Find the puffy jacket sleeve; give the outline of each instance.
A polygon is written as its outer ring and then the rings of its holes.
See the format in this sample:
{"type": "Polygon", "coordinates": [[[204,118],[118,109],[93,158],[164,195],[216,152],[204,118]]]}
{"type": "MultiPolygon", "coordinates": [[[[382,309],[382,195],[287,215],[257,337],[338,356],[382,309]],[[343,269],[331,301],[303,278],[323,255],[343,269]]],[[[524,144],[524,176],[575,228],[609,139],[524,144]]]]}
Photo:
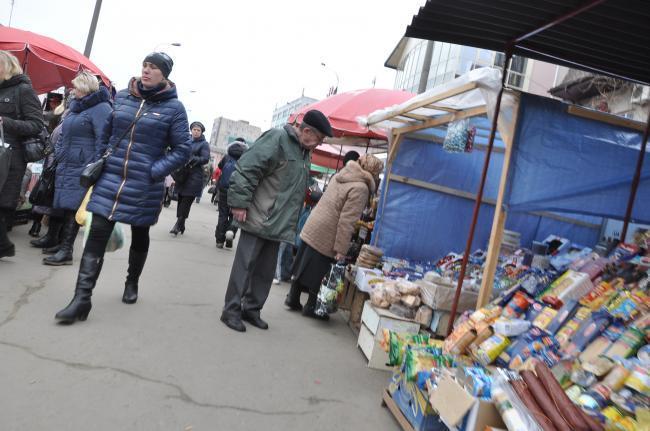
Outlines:
{"type": "Polygon", "coordinates": [[[258,185],[262,179],[275,169],[278,161],[278,152],[280,151],[279,132],[275,131],[268,131],[259,138],[252,147],[241,156],[236,165],[236,169],[232,174],[230,179],[228,191],[228,205],[233,208],[248,208],[252,202],[255,191],[258,185]]]}
{"type": "MultiPolygon", "coordinates": [[[[107,124],[112,125],[112,113],[113,109],[109,103],[100,103],[96,108],[91,118],[92,120],[93,132],[95,140],[94,150],[95,148],[95,154],[102,154],[106,147],[107,138],[105,130],[106,130],[107,124]]],[[[96,159],[100,156],[96,156],[96,159]]]]}
{"type": "Polygon", "coordinates": [[[185,109],[179,102],[179,106],[173,117],[169,132],[169,142],[171,150],[163,157],[153,163],[151,170],[151,177],[158,181],[162,180],[167,176],[187,163],[190,158],[192,144],[188,121],[185,109]]]}
{"type": "Polygon", "coordinates": [[[192,164],[195,166],[202,166],[208,163],[210,159],[210,155],[209,146],[207,142],[203,140],[198,154],[192,157],[192,164]]]}
{"type": "Polygon", "coordinates": [[[354,187],[349,190],[345,198],[338,222],[336,237],[334,245],[334,251],[345,255],[349,249],[349,245],[354,229],[354,225],[361,215],[368,201],[369,195],[368,187],[364,186],[354,187]]]}
{"type": "Polygon", "coordinates": [[[5,133],[16,136],[27,137],[36,135],[44,128],[44,120],[39,100],[31,86],[21,84],[18,88],[17,93],[21,119],[15,119],[7,117],[2,117],[5,133]]]}

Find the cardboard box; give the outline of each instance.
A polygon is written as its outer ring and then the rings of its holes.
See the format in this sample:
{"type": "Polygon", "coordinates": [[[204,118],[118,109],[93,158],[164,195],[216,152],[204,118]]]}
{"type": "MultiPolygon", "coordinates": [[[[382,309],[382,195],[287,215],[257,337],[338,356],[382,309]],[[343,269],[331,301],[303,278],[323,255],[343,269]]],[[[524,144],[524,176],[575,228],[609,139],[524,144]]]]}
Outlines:
{"type": "MultiPolygon", "coordinates": [[[[434,310],[447,311],[451,311],[453,301],[455,294],[456,286],[452,286],[420,280],[415,282],[420,286],[422,302],[434,310]]],[[[470,291],[461,291],[457,308],[457,312],[461,313],[467,310],[475,310],[478,297],[478,293],[470,291]]]]}
{"type": "Polygon", "coordinates": [[[438,413],[441,419],[450,430],[469,431],[482,431],[487,427],[506,428],[499,413],[493,403],[475,398],[459,385],[453,377],[446,375],[440,379],[438,386],[430,391],[430,402],[432,406],[438,413]]]}
{"type": "Polygon", "coordinates": [[[386,329],[400,333],[418,333],[421,325],[416,321],[403,318],[392,313],[387,310],[376,307],[366,300],[361,317],[361,323],[358,340],[358,345],[368,360],[368,365],[370,368],[387,370],[393,369],[385,364],[388,362],[388,353],[381,348],[380,343],[383,338],[383,330],[386,329]]]}
{"type": "Polygon", "coordinates": [[[415,383],[407,381],[404,373],[396,373],[393,377],[389,385],[388,391],[391,397],[409,423],[415,431],[446,431],[447,429],[428,401],[426,393],[419,389],[415,383]]]}

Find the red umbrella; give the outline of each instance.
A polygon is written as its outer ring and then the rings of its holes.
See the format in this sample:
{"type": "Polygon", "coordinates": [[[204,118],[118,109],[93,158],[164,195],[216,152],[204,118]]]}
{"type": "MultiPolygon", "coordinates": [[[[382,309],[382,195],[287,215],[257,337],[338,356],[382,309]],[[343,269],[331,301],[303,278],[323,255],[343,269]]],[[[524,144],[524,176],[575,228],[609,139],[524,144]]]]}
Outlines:
{"type": "Polygon", "coordinates": [[[336,136],[354,136],[378,139],[386,139],[385,135],[372,131],[358,124],[357,117],[365,116],[377,110],[403,103],[415,96],[415,94],[399,90],[377,89],[369,89],[353,91],[338,94],[304,107],[289,117],[289,122],[300,121],[306,112],[312,109],[316,109],[324,113],[328,118],[336,136]]]}
{"type": "Polygon", "coordinates": [[[80,70],[87,70],[94,74],[99,75],[107,85],[111,83],[103,72],[86,57],[72,48],[51,38],[27,31],[9,27],[0,26],[0,50],[9,51],[18,58],[25,72],[30,78],[35,91],[40,94],[53,90],[62,86],[71,87],[71,81],[80,70]]]}

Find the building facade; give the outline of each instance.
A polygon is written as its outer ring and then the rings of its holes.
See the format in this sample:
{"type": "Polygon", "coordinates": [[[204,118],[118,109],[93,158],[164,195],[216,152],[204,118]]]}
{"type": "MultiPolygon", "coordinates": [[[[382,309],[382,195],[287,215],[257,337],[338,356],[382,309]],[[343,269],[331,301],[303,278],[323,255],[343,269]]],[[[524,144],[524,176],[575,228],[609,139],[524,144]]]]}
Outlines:
{"type": "Polygon", "coordinates": [[[307,97],[303,95],[299,98],[294,100],[283,105],[277,105],[273,112],[273,115],[271,123],[271,128],[275,128],[280,127],[287,123],[289,116],[294,112],[305,106],[313,103],[318,101],[318,99],[307,97]]]}
{"type": "Polygon", "coordinates": [[[245,139],[247,143],[251,144],[260,136],[262,132],[260,127],[254,126],[247,121],[240,120],[236,121],[223,117],[219,117],[214,120],[210,141],[210,149],[215,159],[219,159],[226,154],[227,146],[237,138],[240,137],[245,139]]]}
{"type": "MultiPolygon", "coordinates": [[[[441,42],[430,41],[404,37],[397,45],[384,65],[397,71],[394,88],[409,91],[415,93],[422,93],[430,89],[450,81],[474,69],[482,67],[503,67],[505,58],[502,53],[476,48],[441,42]]],[[[513,57],[508,73],[507,82],[509,87],[545,96],[554,83],[556,67],[547,63],[531,60],[521,57],[513,57]]]]}

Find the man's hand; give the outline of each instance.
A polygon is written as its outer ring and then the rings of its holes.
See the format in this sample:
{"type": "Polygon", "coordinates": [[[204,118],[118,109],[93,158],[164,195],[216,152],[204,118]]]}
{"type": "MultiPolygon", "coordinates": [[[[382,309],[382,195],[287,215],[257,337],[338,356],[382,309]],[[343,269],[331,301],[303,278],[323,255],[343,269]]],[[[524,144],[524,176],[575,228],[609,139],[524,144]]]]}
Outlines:
{"type": "Polygon", "coordinates": [[[247,209],[241,208],[232,208],[231,211],[232,211],[234,220],[241,223],[245,223],[247,218],[247,209]]]}
{"type": "Polygon", "coordinates": [[[335,257],[335,259],[337,262],[341,262],[346,260],[347,258],[347,256],[340,253],[337,253],[335,257]]]}

